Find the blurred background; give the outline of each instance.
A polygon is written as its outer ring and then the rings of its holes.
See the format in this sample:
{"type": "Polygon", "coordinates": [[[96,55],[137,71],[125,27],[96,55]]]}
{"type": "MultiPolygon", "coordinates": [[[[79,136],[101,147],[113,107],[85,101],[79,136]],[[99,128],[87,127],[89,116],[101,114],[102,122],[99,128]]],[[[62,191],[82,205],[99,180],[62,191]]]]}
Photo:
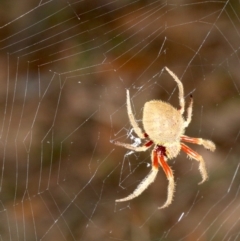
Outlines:
{"type": "Polygon", "coordinates": [[[154,1],[141,0],[137,1],[104,0],[98,1],[59,1],[1,0],[0,5],[0,116],[0,240],[136,240],[140,241],[157,240],[240,240],[239,180],[240,104],[240,1],[194,1],[190,0],[154,1]],[[201,178],[196,161],[188,159],[184,152],[168,163],[174,171],[176,190],[173,203],[167,209],[157,210],[166,200],[168,183],[164,172],[160,169],[156,180],[141,196],[129,202],[115,203],[116,199],[122,198],[130,194],[150,171],[150,151],[136,153],[114,145],[114,141],[137,143],[137,137],[129,123],[126,107],[126,88],[130,91],[134,114],[140,125],[144,103],[152,99],[161,99],[178,108],[178,90],[174,81],[164,69],[165,65],[181,79],[184,86],[186,106],[192,93],[194,102],[192,122],[186,130],[186,135],[210,139],[216,143],[217,149],[213,154],[200,146],[188,145],[204,157],[210,179],[199,186],[201,178]]]}

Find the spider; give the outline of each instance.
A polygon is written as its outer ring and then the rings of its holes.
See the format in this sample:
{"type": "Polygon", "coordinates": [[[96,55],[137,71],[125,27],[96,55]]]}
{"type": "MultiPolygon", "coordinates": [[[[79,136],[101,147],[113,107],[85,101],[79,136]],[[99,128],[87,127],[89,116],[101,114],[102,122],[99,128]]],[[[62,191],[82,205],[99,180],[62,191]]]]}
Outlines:
{"type": "Polygon", "coordinates": [[[152,167],[150,172],[142,181],[133,192],[133,193],[124,198],[115,200],[118,202],[122,202],[131,200],[137,197],[145,191],[151,183],[154,183],[160,165],[162,167],[168,180],[168,190],[167,199],[163,205],[159,209],[168,207],[172,202],[175,189],[175,185],[173,172],[171,168],[167,163],[167,160],[174,158],[178,155],[181,150],[185,152],[189,157],[199,161],[199,169],[202,179],[202,180],[199,184],[203,183],[208,177],[204,161],[201,155],[200,155],[182,142],[186,142],[201,145],[205,148],[211,151],[215,151],[215,145],[212,141],[199,138],[195,138],[184,135],[185,129],[191,121],[193,102],[192,94],[190,97],[190,103],[187,109],[186,120],[183,116],[185,109],[185,105],[183,85],[177,76],[165,66],[165,69],[178,85],[179,93],[179,99],[180,109],[177,109],[168,103],[158,100],[152,100],[145,103],[143,113],[142,123],[145,131],[142,131],[134,117],[131,106],[129,90],[127,90],[126,96],[127,100],[126,101],[128,116],[134,131],[140,139],[148,139],[143,146],[133,146],[133,145],[116,141],[115,144],[137,152],[145,151],[151,147],[154,143],[154,147],[151,153],[151,159],[152,167]]]}

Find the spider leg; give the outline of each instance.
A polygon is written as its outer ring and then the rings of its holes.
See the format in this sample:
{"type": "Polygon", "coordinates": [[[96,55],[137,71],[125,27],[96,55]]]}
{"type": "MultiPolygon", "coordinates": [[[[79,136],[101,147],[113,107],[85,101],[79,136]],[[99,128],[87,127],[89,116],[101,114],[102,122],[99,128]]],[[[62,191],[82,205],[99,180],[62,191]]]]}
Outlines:
{"type": "Polygon", "coordinates": [[[206,169],[205,163],[201,155],[200,155],[196,152],[194,151],[186,145],[182,143],[181,144],[181,148],[189,157],[194,159],[200,162],[199,166],[199,170],[202,177],[202,181],[198,184],[202,184],[205,180],[206,181],[208,177],[206,169]]]}
{"type": "Polygon", "coordinates": [[[182,136],[181,137],[181,141],[187,142],[195,144],[202,145],[207,149],[211,151],[215,151],[215,147],[216,148],[214,143],[213,142],[209,140],[205,140],[201,138],[197,138],[189,137],[184,135],[182,136]]]}
{"type": "Polygon", "coordinates": [[[173,173],[170,167],[166,162],[164,158],[165,158],[163,153],[158,147],[154,150],[153,150],[152,154],[154,161],[154,163],[159,163],[163,169],[169,182],[168,187],[168,192],[167,199],[164,204],[160,207],[157,209],[161,209],[165,208],[171,204],[172,202],[175,189],[175,186],[173,173]]]}
{"type": "Polygon", "coordinates": [[[179,99],[181,110],[180,108],[180,113],[183,114],[185,109],[183,108],[185,108],[185,104],[184,95],[183,87],[182,83],[176,75],[170,70],[166,67],[165,66],[166,71],[170,74],[177,84],[179,89],[179,99]]]}
{"type": "Polygon", "coordinates": [[[154,142],[150,141],[146,142],[143,146],[133,146],[132,144],[124,143],[116,141],[117,142],[114,142],[115,145],[122,146],[128,149],[139,152],[144,151],[145,151],[150,148],[153,143],[154,142]]]}
{"type": "Polygon", "coordinates": [[[187,117],[185,122],[184,123],[184,127],[186,128],[189,124],[191,122],[192,116],[193,100],[193,98],[191,94],[190,96],[190,103],[187,110],[187,117]]]}
{"type": "Polygon", "coordinates": [[[158,172],[158,164],[155,160],[156,159],[152,159],[152,168],[150,172],[142,181],[133,192],[133,193],[124,198],[115,200],[117,202],[122,202],[131,200],[137,197],[145,191],[151,183],[153,183],[155,179],[158,172]],[[155,163],[153,162],[155,161],[155,163]]]}
{"type": "Polygon", "coordinates": [[[126,93],[127,97],[127,110],[129,119],[131,124],[133,128],[135,133],[136,133],[139,138],[144,139],[146,137],[144,133],[142,131],[135,119],[133,114],[131,106],[130,97],[129,91],[128,89],[126,93]]]}

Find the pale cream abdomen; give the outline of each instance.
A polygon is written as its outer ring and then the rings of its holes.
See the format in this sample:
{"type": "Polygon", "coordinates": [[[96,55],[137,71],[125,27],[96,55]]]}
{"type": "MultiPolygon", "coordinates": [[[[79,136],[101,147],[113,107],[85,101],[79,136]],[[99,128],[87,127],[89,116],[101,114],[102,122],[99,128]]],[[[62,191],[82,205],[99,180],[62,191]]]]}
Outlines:
{"type": "Polygon", "coordinates": [[[182,116],[180,112],[176,109],[170,105],[164,102],[156,100],[148,101],[144,106],[143,115],[143,123],[144,129],[148,135],[150,139],[154,141],[154,143],[159,144],[169,143],[173,143],[179,140],[184,131],[183,126],[184,121],[182,116]]]}

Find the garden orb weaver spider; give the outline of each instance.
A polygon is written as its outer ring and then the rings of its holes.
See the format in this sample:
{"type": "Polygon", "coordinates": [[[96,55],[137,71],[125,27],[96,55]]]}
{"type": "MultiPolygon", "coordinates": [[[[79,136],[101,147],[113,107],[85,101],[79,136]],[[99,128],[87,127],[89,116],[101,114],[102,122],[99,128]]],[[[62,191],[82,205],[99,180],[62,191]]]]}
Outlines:
{"type": "Polygon", "coordinates": [[[172,202],[175,189],[175,185],[173,172],[166,160],[174,158],[178,155],[181,150],[185,152],[189,157],[199,161],[199,170],[202,177],[202,181],[199,184],[203,183],[208,177],[203,157],[182,142],[187,142],[200,145],[211,151],[215,151],[215,145],[212,141],[199,138],[195,138],[184,135],[185,129],[191,121],[192,114],[193,100],[192,96],[187,111],[186,120],[183,116],[185,109],[185,105],[183,85],[177,76],[165,66],[165,70],[166,70],[178,85],[180,109],[177,109],[168,103],[158,100],[153,100],[145,103],[143,111],[143,117],[142,121],[145,132],[142,131],[135,119],[131,107],[129,90],[127,90],[127,110],[129,119],[134,131],[140,139],[147,139],[147,142],[142,146],[134,146],[130,144],[118,142],[118,140],[115,144],[137,152],[145,151],[150,148],[153,144],[155,145],[151,153],[152,168],[150,172],[130,195],[124,198],[115,200],[118,202],[122,202],[131,200],[143,193],[155,179],[158,172],[159,164],[163,169],[169,182],[168,187],[167,199],[165,202],[159,209],[169,206],[172,202]]]}

